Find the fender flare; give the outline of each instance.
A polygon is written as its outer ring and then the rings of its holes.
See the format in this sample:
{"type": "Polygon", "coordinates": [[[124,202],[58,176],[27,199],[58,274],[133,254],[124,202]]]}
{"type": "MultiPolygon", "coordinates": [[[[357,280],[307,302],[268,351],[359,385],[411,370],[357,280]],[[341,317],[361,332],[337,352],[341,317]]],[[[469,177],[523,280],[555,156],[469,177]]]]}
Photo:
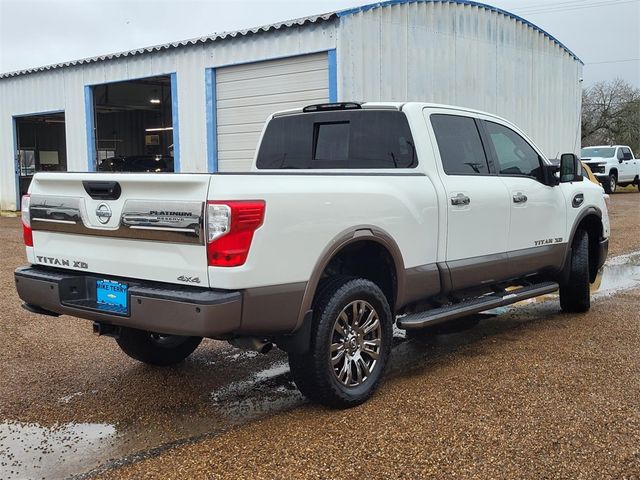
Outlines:
{"type": "Polygon", "coordinates": [[[572,226],[568,240],[564,260],[562,264],[562,276],[564,276],[568,269],[568,264],[571,258],[572,246],[575,236],[577,229],[581,222],[586,218],[591,215],[597,216],[602,224],[602,212],[599,207],[593,206],[585,207],[581,213],[577,216],[572,226]]]}
{"type": "Polygon", "coordinates": [[[394,263],[396,278],[396,288],[394,294],[394,302],[398,302],[402,297],[405,288],[404,261],[399,247],[391,235],[382,229],[371,225],[359,225],[343,231],[334,237],[320,255],[313,269],[305,290],[299,312],[297,322],[293,330],[294,332],[302,327],[305,317],[309,318],[308,314],[311,310],[311,306],[322,274],[331,260],[347,246],[364,241],[372,241],[378,243],[388,251],[394,263]]]}

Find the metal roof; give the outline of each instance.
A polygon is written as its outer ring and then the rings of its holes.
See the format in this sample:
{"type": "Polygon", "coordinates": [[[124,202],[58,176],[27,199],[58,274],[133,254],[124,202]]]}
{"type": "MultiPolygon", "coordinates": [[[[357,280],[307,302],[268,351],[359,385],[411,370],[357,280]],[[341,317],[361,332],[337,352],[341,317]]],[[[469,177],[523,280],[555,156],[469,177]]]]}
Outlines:
{"type": "Polygon", "coordinates": [[[426,2],[429,3],[449,3],[472,6],[501,14],[522,23],[527,26],[537,31],[566,51],[572,58],[584,65],[581,59],[573,52],[555,37],[541,28],[527,20],[517,15],[497,7],[471,0],[387,0],[362,6],[335,12],[338,17],[340,17],[378,8],[401,4],[426,2]]]}
{"type": "Polygon", "coordinates": [[[387,0],[358,7],[294,19],[276,23],[240,30],[219,33],[215,33],[209,36],[195,38],[159,45],[140,48],[116,53],[97,56],[4,73],[0,73],[0,79],[67,67],[75,66],[166,50],[217,41],[288,28],[303,26],[307,24],[322,22],[374,9],[387,7],[393,5],[422,2],[429,3],[449,3],[472,6],[501,14],[520,22],[537,31],[566,51],[569,55],[577,61],[584,64],[575,54],[556,38],[544,30],[525,19],[507,11],[493,6],[469,0],[387,0]]]}
{"type": "Polygon", "coordinates": [[[316,23],[330,20],[337,17],[337,11],[324,14],[310,16],[241,30],[218,33],[215,33],[209,36],[201,37],[154,46],[144,47],[132,50],[75,60],[44,66],[25,69],[17,71],[4,73],[0,74],[0,79],[60,68],[92,63],[108,60],[183,47],[228,39],[275,30],[300,26],[311,23],[316,23]]]}

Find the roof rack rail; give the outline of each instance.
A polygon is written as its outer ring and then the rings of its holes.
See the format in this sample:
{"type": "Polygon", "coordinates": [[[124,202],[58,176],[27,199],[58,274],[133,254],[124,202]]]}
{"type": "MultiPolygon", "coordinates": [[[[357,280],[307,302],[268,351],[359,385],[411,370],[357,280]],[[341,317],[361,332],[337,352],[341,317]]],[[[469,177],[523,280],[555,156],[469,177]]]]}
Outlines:
{"type": "Polygon", "coordinates": [[[337,102],[335,103],[331,103],[317,104],[309,105],[303,108],[303,112],[307,113],[312,112],[329,111],[342,110],[361,109],[361,103],[355,102],[337,102]]]}

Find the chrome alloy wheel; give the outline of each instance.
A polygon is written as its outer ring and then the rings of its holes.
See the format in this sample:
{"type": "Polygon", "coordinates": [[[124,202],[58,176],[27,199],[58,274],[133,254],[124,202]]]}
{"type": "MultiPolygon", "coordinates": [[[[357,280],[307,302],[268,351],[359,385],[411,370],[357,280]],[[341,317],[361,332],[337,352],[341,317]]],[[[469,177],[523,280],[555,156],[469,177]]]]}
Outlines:
{"type": "Polygon", "coordinates": [[[334,374],[339,382],[348,387],[356,387],[364,383],[376,368],[381,350],[382,330],[378,313],[367,301],[357,300],[349,303],[341,311],[334,323],[331,347],[331,363],[334,374]]]}

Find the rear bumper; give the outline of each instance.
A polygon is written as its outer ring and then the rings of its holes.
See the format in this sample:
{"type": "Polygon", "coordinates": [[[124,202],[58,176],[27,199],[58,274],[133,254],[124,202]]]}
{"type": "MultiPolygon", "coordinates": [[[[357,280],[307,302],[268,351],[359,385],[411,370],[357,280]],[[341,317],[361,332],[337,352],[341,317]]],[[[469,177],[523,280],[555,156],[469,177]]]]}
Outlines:
{"type": "Polygon", "coordinates": [[[242,315],[242,293],[235,291],[183,287],[164,283],[105,277],[88,274],[63,271],[38,267],[22,267],[15,270],[15,279],[18,295],[26,303],[54,313],[69,315],[99,322],[167,334],[209,337],[222,337],[237,331],[240,327],[242,315]],[[129,307],[127,313],[119,314],[100,310],[91,291],[91,285],[95,285],[95,280],[110,279],[128,284],[129,307]]]}

